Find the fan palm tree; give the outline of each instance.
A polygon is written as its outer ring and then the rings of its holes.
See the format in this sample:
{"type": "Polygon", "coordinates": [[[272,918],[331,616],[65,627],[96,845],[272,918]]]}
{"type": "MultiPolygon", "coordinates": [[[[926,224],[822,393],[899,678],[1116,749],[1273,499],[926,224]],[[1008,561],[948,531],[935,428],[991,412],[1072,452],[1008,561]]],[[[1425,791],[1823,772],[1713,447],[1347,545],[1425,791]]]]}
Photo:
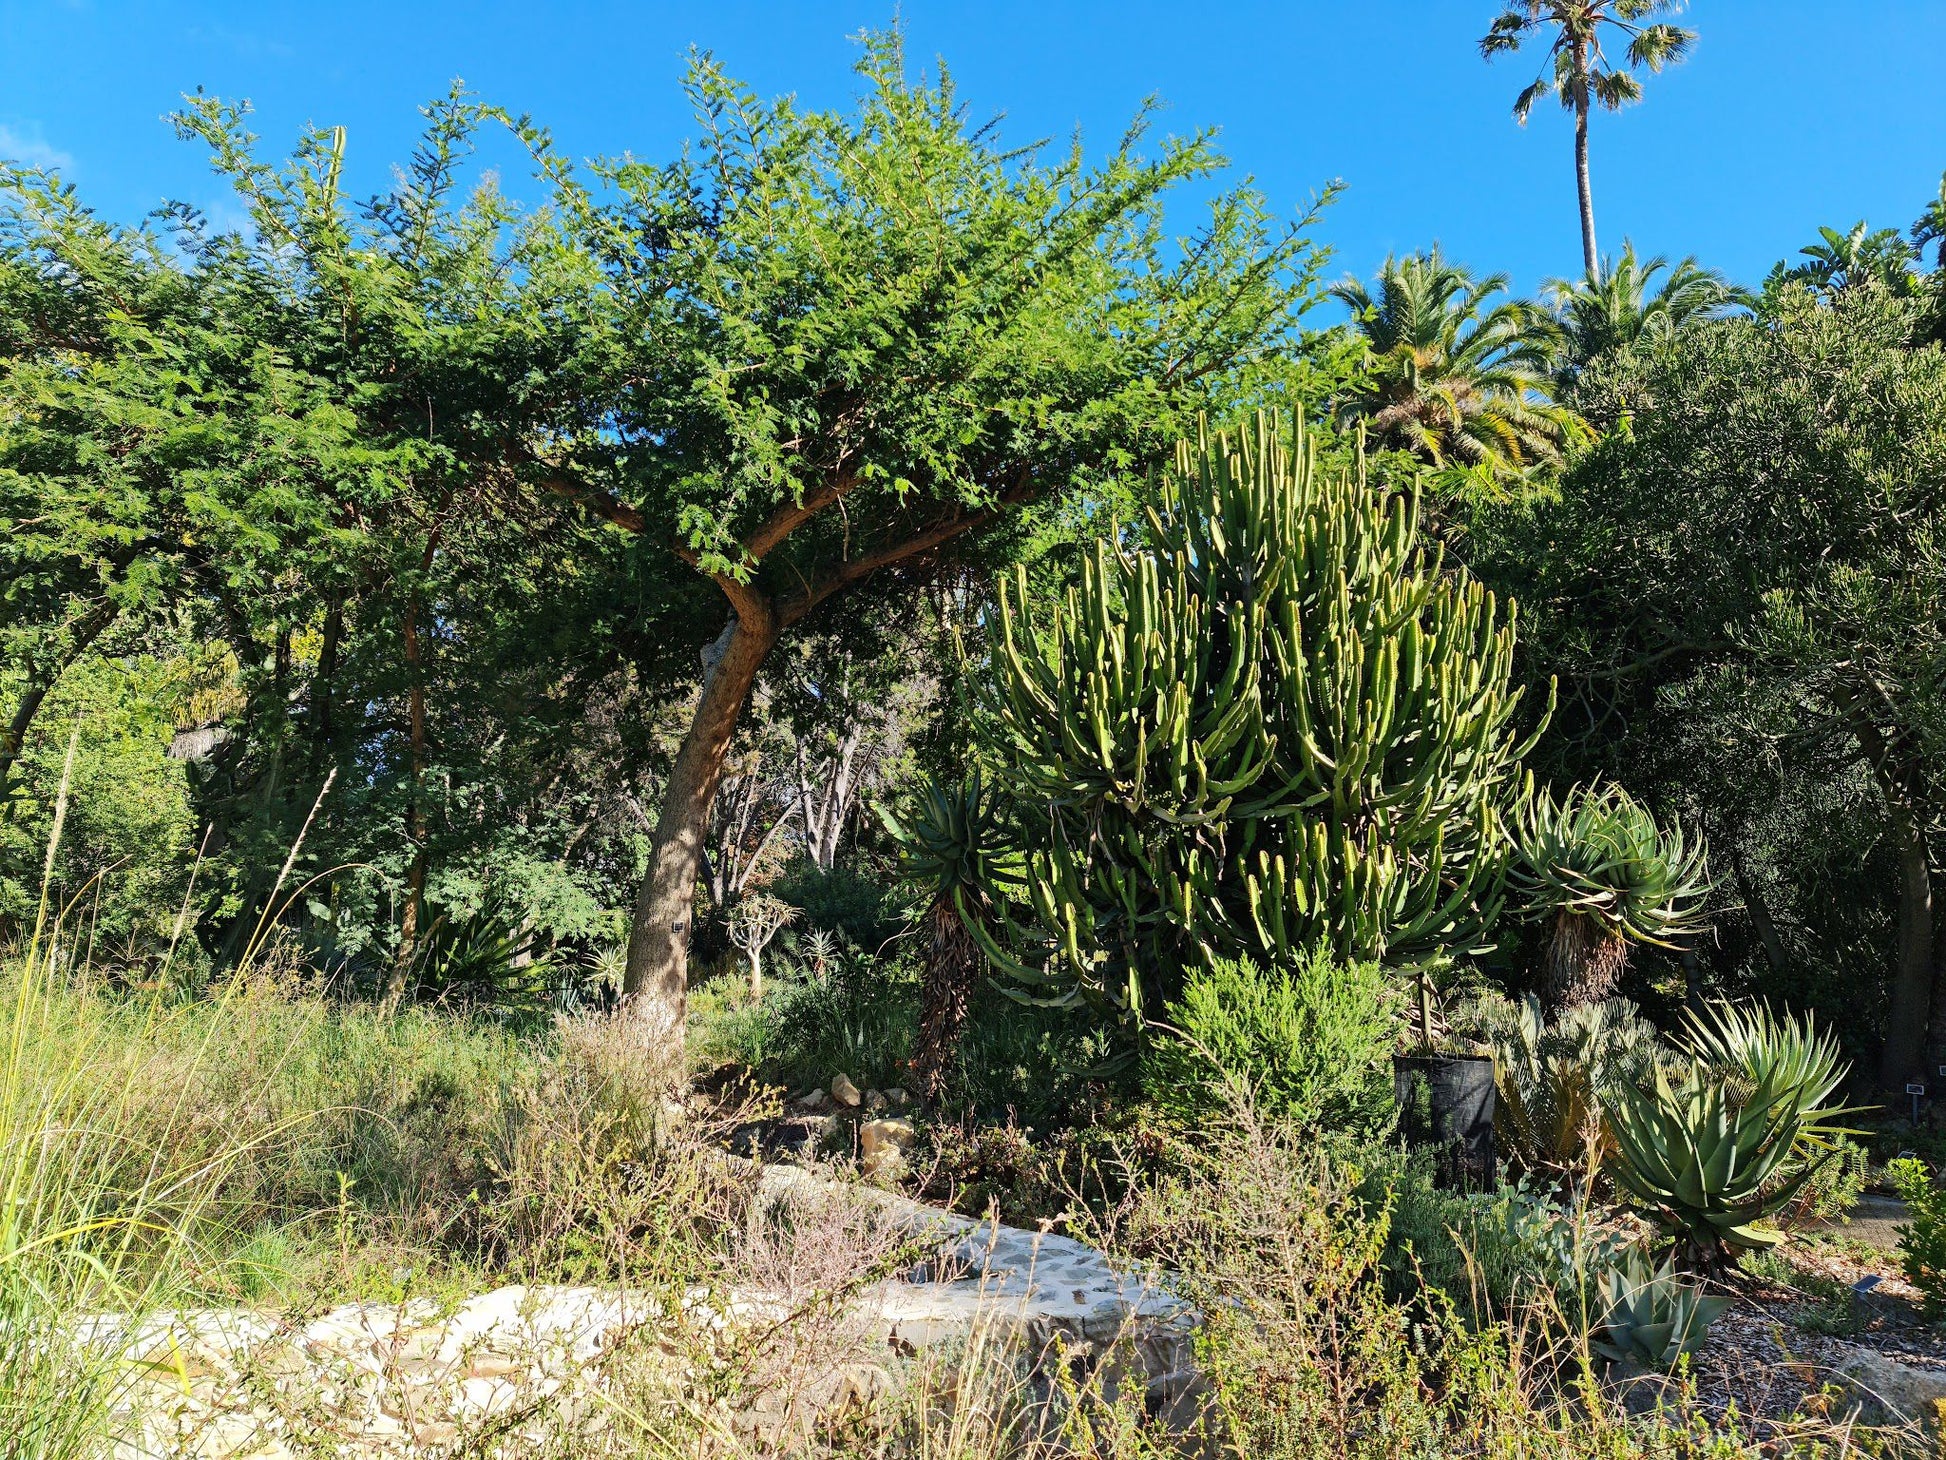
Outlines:
{"type": "Polygon", "coordinates": [[[1363,423],[1373,444],[1409,452],[1436,470],[1459,474],[1495,491],[1562,463],[1565,445],[1586,433],[1580,418],[1551,401],[1546,373],[1550,344],[1544,320],[1532,305],[1517,301],[1489,302],[1508,287],[1505,274],[1477,279],[1463,267],[1446,261],[1437,251],[1387,259],[1378,274],[1376,292],[1352,278],[1332,288],[1332,296],[1347,305],[1367,351],[1367,368],[1359,384],[1340,401],[1340,415],[1363,423]]]}
{"type": "Polygon", "coordinates": [[[1843,233],[1828,227],[1819,227],[1820,241],[1798,251],[1806,262],[1788,268],[1780,261],[1766,281],[1767,290],[1779,283],[1804,283],[1827,298],[1875,284],[1898,296],[1912,293],[1915,283],[1912,271],[1913,249],[1895,228],[1871,230],[1863,219],[1843,233]]]}
{"type": "Polygon", "coordinates": [[[1571,380],[1588,363],[1611,352],[1675,334],[1687,325],[1745,300],[1744,293],[1714,271],[1702,268],[1691,255],[1671,266],[1664,255],[1639,260],[1631,243],[1626,243],[1619,258],[1604,259],[1600,270],[1579,280],[1551,279],[1545,287],[1556,330],[1557,372],[1562,381],[1571,380]]]}
{"type": "Polygon", "coordinates": [[[1936,262],[1940,270],[1946,270],[1946,174],[1942,174],[1938,196],[1928,204],[1918,220],[1912,225],[1910,237],[1914,249],[1922,252],[1927,245],[1936,243],[1938,247],[1936,262]]]}
{"type": "Polygon", "coordinates": [[[1596,275],[1598,262],[1589,169],[1588,120],[1595,104],[1612,111],[1641,98],[1641,85],[1633,73],[1637,68],[1655,72],[1687,55],[1696,33],[1652,17],[1680,12],[1683,0],[1521,0],[1502,11],[1479,44],[1484,58],[1515,51],[1545,31],[1552,34],[1542,72],[1516,99],[1513,114],[1523,126],[1537,101],[1553,93],[1574,116],[1575,160],[1585,275],[1596,275]],[[1613,32],[1627,37],[1627,48],[1621,65],[1610,64],[1603,42],[1613,32]]]}

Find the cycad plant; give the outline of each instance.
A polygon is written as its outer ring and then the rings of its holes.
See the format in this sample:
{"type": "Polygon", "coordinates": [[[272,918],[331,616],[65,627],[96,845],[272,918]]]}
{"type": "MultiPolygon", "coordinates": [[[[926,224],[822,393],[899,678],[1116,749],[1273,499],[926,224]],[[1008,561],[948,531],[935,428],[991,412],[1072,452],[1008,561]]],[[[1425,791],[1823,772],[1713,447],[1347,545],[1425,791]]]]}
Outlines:
{"type": "Polygon", "coordinates": [[[1492,1049],[1496,1063],[1495,1132],[1500,1149],[1518,1170],[1549,1181],[1573,1174],[1592,1175],[1611,1157],[1615,1146],[1611,1112],[1628,1090],[1650,1074],[1664,1051],[1659,1034],[1632,1002],[1620,998],[1569,1008],[1549,1022],[1538,999],[1530,997],[1518,1003],[1492,995],[1474,1002],[1456,1019],[1457,1026],[1492,1049]]]}
{"type": "Polygon", "coordinates": [[[1384,261],[1373,290],[1357,279],[1340,283],[1331,294],[1351,310],[1354,328],[1367,350],[1366,368],[1358,384],[1338,403],[1341,417],[1363,424],[1373,446],[1407,452],[1451,482],[1503,494],[1538,472],[1560,467],[1566,447],[1585,433],[1578,416],[1550,400],[1548,322],[1531,304],[1492,300],[1508,286],[1505,274],[1479,278],[1434,251],[1384,261]]]}
{"type": "Polygon", "coordinates": [[[1635,944],[1671,949],[1703,927],[1702,904],[1708,889],[1705,843],[1686,841],[1679,827],[1659,828],[1651,814],[1618,786],[1596,784],[1572,789],[1558,801],[1544,788],[1524,796],[1517,812],[1512,882],[1525,897],[1528,916],[1551,921],[1541,974],[1548,1002],[1556,1007],[1597,1002],[1611,995],[1635,944]]]}
{"type": "Polygon", "coordinates": [[[919,1039],[914,1064],[927,1097],[937,1099],[965,1027],[970,1002],[985,960],[971,929],[985,925],[989,912],[989,889],[1010,885],[997,845],[994,809],[977,766],[959,785],[929,781],[916,814],[904,821],[882,807],[879,814],[901,850],[901,871],[909,881],[927,890],[919,1039]]]}
{"type": "Polygon", "coordinates": [[[1415,499],[1384,493],[1359,470],[1323,472],[1301,436],[1289,450],[1268,418],[1249,431],[1181,446],[1174,469],[1156,483],[1144,549],[1097,542],[1077,584],[1043,624],[1029,622],[1024,579],[1000,591],[987,662],[972,681],[989,731],[988,772],[1023,840],[1022,897],[998,896],[988,950],[1035,1000],[1101,1003],[1138,1022],[1146,993],[1174,997],[1186,970],[1246,954],[1267,967],[1320,942],[1336,958],[1420,968],[1481,945],[1500,908],[1505,837],[1501,821],[1525,748],[1514,724],[1522,693],[1512,685],[1513,617],[1478,583],[1419,546],[1415,499]]]}

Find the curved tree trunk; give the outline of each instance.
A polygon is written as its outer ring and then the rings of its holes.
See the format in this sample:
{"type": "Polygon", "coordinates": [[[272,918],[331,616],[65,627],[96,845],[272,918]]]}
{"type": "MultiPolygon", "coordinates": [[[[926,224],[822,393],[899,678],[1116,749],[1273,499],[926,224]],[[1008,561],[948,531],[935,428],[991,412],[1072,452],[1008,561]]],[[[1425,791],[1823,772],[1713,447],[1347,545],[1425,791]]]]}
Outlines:
{"type": "Polygon", "coordinates": [[[694,898],[713,800],[736,728],[759,671],[780,634],[776,613],[767,600],[747,588],[736,595],[737,615],[721,644],[721,655],[707,668],[695,713],[672,769],[655,833],[649,868],[635,904],[623,986],[624,997],[651,1039],[680,1038],[686,1007],[687,955],[694,898]]]}
{"type": "Polygon", "coordinates": [[[1627,944],[1622,938],[1602,928],[1595,919],[1563,908],[1557,915],[1543,960],[1544,993],[1551,1008],[1558,1009],[1599,1002],[1612,996],[1627,961],[1627,944]]]}

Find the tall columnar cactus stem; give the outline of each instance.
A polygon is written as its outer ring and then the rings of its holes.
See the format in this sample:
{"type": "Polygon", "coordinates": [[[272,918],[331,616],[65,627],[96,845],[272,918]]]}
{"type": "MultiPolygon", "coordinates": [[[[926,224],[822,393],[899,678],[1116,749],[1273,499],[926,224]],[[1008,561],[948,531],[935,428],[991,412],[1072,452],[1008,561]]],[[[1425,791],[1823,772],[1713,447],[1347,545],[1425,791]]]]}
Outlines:
{"type": "Polygon", "coordinates": [[[998,896],[987,949],[1031,997],[1061,1003],[1087,997],[1139,1015],[1145,990],[1171,992],[1186,966],[1239,952],[1270,960],[1322,940],[1342,956],[1417,966],[1477,945],[1498,913],[1505,847],[1501,818],[1525,750],[1512,728],[1521,693],[1510,686],[1515,625],[1487,591],[1418,546],[1416,502],[1380,491],[1362,471],[1324,473],[1301,436],[1288,451],[1268,418],[1249,431],[1186,443],[1154,489],[1143,548],[1098,541],[1074,587],[1041,625],[1031,624],[1026,578],[1002,586],[981,698],[993,735],[991,777],[1027,833],[1024,909],[998,896]]]}

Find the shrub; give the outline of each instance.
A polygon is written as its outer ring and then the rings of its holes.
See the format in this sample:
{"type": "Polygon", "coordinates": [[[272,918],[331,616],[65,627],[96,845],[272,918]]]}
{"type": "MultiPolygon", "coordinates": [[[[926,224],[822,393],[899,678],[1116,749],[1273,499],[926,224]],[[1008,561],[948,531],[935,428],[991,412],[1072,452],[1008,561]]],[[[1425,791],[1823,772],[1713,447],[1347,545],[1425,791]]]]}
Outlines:
{"type": "Polygon", "coordinates": [[[719,978],[692,996],[691,1046],[705,1063],[741,1063],[769,1081],[790,1086],[824,1086],[841,1071],[863,1086],[893,1086],[905,1082],[916,1020],[917,983],[909,954],[877,959],[848,946],[828,961],[826,974],[805,973],[771,980],[760,999],[750,1000],[747,979],[719,978]]]}
{"type": "Polygon", "coordinates": [[[1932,1177],[1923,1163],[1911,1158],[1898,1158],[1887,1164],[1887,1174],[1909,1209],[1909,1220],[1899,1228],[1898,1251],[1903,1274],[1921,1292],[1923,1313],[1932,1322],[1946,1316],[1946,1189],[1932,1177]]]}
{"type": "Polygon", "coordinates": [[[1391,1095],[1381,1064],[1395,1037],[1395,1005],[1379,966],[1370,962],[1339,962],[1321,945],[1286,967],[1266,972],[1248,958],[1221,961],[1191,975],[1180,999],[1169,1007],[1169,1018],[1177,1033],[1160,1041],[1147,1056],[1145,1075],[1150,1096],[1173,1116],[1186,1121],[1201,1120],[1224,1107],[1230,1091],[1246,1090],[1262,1114],[1304,1130],[1329,1129],[1364,1134],[1374,1133],[1388,1119],[1391,1095]]]}
{"type": "Polygon", "coordinates": [[[1544,1189],[1522,1180],[1487,1192],[1459,1194],[1435,1188],[1427,1159],[1418,1156],[1398,1165],[1389,1152],[1383,1160],[1375,1156],[1362,1193],[1366,1202],[1390,1207],[1391,1221],[1383,1273],[1393,1298],[1405,1302],[1423,1288],[1434,1288],[1478,1324],[1523,1308],[1556,1312],[1576,1323],[1595,1311],[1597,1283],[1632,1246],[1630,1237],[1600,1220],[1595,1208],[1562,1203],[1544,1189]]]}

